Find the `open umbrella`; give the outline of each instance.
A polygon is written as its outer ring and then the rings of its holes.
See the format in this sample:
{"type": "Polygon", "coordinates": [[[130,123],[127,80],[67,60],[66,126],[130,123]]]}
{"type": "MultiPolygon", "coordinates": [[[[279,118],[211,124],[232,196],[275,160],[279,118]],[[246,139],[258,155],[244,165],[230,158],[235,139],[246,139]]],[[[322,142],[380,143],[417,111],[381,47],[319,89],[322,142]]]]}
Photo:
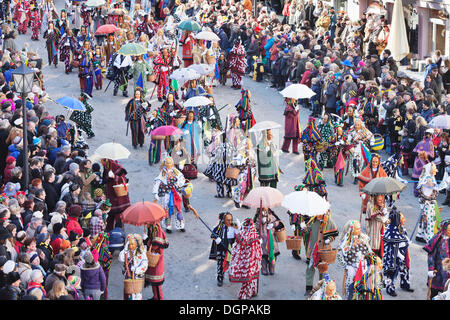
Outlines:
{"type": "Polygon", "coordinates": [[[433,128],[444,129],[450,129],[450,115],[440,115],[433,118],[432,119],[429,124],[429,126],[433,128]]]}
{"type": "Polygon", "coordinates": [[[124,45],[119,49],[118,53],[127,56],[135,56],[140,55],[148,53],[147,52],[146,48],[145,48],[141,45],[137,43],[128,43],[124,45]]]}
{"type": "Polygon", "coordinates": [[[161,126],[151,131],[151,135],[154,136],[166,136],[179,135],[183,134],[182,130],[174,126],[168,125],[164,126],[161,126]]]}
{"type": "Polygon", "coordinates": [[[193,64],[188,67],[188,69],[194,70],[201,75],[206,75],[210,74],[214,72],[214,67],[210,66],[212,65],[204,64],[193,64]]]}
{"type": "Polygon", "coordinates": [[[283,194],[277,189],[270,187],[256,187],[250,191],[243,201],[243,205],[254,208],[271,208],[275,207],[280,206],[283,200],[283,194]]]}
{"type": "Polygon", "coordinates": [[[97,29],[95,32],[96,35],[101,34],[108,34],[113,33],[119,30],[115,25],[111,24],[104,24],[97,28],[97,29]]]}
{"type": "Polygon", "coordinates": [[[192,69],[184,68],[180,69],[178,69],[173,72],[170,76],[170,78],[181,82],[183,83],[188,81],[191,80],[198,79],[202,76],[198,72],[192,69]]]}
{"type": "Polygon", "coordinates": [[[275,122],[271,121],[262,121],[257,123],[248,131],[251,132],[256,132],[270,129],[274,129],[281,128],[281,125],[275,122]]]}
{"type": "Polygon", "coordinates": [[[324,214],[329,210],[330,206],[329,202],[315,192],[313,192],[306,190],[296,191],[289,194],[284,197],[282,204],[283,207],[294,213],[310,216],[320,215],[324,214]]]}
{"type": "Polygon", "coordinates": [[[186,20],[182,22],[178,25],[178,27],[179,29],[189,31],[199,31],[201,30],[201,26],[195,21],[191,20],[186,20]]]}
{"type": "Polygon", "coordinates": [[[141,201],[134,204],[129,207],[122,212],[121,217],[123,223],[132,224],[130,225],[140,226],[148,224],[152,224],[159,221],[164,218],[168,217],[167,213],[162,206],[156,203],[152,202],[145,201],[141,201]]]}
{"type": "Polygon", "coordinates": [[[308,99],[315,95],[315,93],[307,86],[303,84],[292,84],[281,91],[280,92],[281,95],[286,98],[301,99],[308,99]]]}
{"type": "Polygon", "coordinates": [[[106,1],[104,0],[87,0],[84,4],[88,7],[98,7],[106,4],[106,1]]]}
{"type": "Polygon", "coordinates": [[[402,0],[395,0],[392,16],[391,28],[390,29],[388,41],[386,49],[389,49],[394,60],[399,61],[401,60],[410,53],[409,46],[404,17],[403,10],[402,0]]]}
{"type": "Polygon", "coordinates": [[[84,104],[79,100],[73,97],[67,96],[66,96],[56,100],[56,102],[69,109],[74,110],[83,111],[83,113],[86,109],[84,104]]]}
{"type": "Polygon", "coordinates": [[[195,37],[196,39],[210,41],[219,41],[220,39],[216,34],[210,31],[202,31],[195,35],[195,37]]]}
{"type": "Polygon", "coordinates": [[[211,104],[211,100],[207,98],[204,96],[195,96],[191,98],[190,98],[183,103],[183,106],[186,107],[194,107],[205,106],[211,104]]]}
{"type": "Polygon", "coordinates": [[[124,146],[119,143],[111,142],[107,143],[105,143],[100,146],[95,150],[95,154],[99,156],[100,158],[104,158],[114,160],[125,159],[129,157],[130,153],[130,151],[124,147],[124,146]]]}
{"type": "Polygon", "coordinates": [[[379,195],[377,194],[386,195],[390,195],[404,191],[407,187],[407,185],[401,182],[394,178],[390,177],[382,177],[378,178],[374,178],[360,190],[363,192],[370,195],[379,195]]]}

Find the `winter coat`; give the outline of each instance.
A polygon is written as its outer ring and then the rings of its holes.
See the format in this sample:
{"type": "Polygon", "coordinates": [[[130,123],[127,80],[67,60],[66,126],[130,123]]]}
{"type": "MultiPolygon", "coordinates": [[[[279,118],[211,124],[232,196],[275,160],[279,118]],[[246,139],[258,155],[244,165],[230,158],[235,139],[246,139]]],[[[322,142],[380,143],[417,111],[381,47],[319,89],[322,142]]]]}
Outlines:
{"type": "Polygon", "coordinates": [[[59,197],[58,193],[54,184],[49,182],[44,181],[43,184],[42,184],[46,194],[45,202],[47,206],[49,212],[53,212],[56,206],[57,200],[58,202],[59,197]]]}
{"type": "Polygon", "coordinates": [[[326,100],[326,109],[332,109],[336,108],[337,96],[338,89],[336,84],[332,82],[331,82],[327,84],[327,87],[325,92],[326,100]]]}
{"type": "Polygon", "coordinates": [[[20,152],[20,150],[16,148],[17,147],[13,144],[11,144],[8,148],[9,154],[15,158],[17,160],[19,156],[20,152]]]}
{"type": "Polygon", "coordinates": [[[20,300],[20,299],[22,295],[22,291],[18,287],[7,285],[9,286],[4,287],[0,289],[0,300],[20,300]]]}
{"type": "Polygon", "coordinates": [[[54,282],[58,280],[63,281],[66,287],[68,286],[68,282],[66,278],[67,277],[62,277],[55,273],[52,273],[48,275],[49,276],[45,279],[45,283],[44,287],[46,292],[50,292],[52,290],[54,282]]]}
{"type": "Polygon", "coordinates": [[[268,39],[265,45],[264,44],[264,49],[266,53],[266,59],[269,60],[271,59],[271,52],[270,50],[274,44],[275,41],[273,37],[269,39],[268,39]]]}
{"type": "Polygon", "coordinates": [[[27,287],[28,283],[31,279],[32,268],[31,265],[25,263],[19,262],[18,265],[18,274],[19,272],[21,283],[25,286],[23,287],[27,287]]]}
{"type": "Polygon", "coordinates": [[[81,226],[75,217],[68,217],[68,221],[66,225],[66,233],[69,235],[71,231],[73,231],[78,234],[81,235],[83,234],[83,230],[82,230],[81,226]]]}
{"type": "Polygon", "coordinates": [[[3,180],[5,184],[10,181],[12,177],[11,172],[16,167],[12,165],[14,164],[7,164],[4,170],[3,180]]]}
{"type": "Polygon", "coordinates": [[[121,228],[117,227],[109,232],[109,246],[110,250],[118,249],[122,250],[125,242],[126,234],[123,232],[121,228]]]}
{"type": "Polygon", "coordinates": [[[101,264],[96,263],[95,267],[89,267],[84,264],[81,268],[81,287],[83,291],[87,289],[105,291],[106,285],[106,278],[103,270],[100,265],[101,264]]]}

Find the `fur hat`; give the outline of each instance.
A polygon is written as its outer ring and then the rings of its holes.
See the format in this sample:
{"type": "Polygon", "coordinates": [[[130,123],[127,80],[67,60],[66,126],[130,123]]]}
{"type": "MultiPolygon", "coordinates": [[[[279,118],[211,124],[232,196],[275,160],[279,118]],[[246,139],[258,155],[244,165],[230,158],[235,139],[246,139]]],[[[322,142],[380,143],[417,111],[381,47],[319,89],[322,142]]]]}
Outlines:
{"type": "Polygon", "coordinates": [[[72,217],[79,217],[81,214],[82,209],[81,206],[73,204],[73,205],[70,206],[68,212],[69,210],[69,216],[72,217]]]}
{"type": "Polygon", "coordinates": [[[103,190],[100,188],[98,188],[94,190],[94,196],[100,198],[103,194],[103,190]]]}

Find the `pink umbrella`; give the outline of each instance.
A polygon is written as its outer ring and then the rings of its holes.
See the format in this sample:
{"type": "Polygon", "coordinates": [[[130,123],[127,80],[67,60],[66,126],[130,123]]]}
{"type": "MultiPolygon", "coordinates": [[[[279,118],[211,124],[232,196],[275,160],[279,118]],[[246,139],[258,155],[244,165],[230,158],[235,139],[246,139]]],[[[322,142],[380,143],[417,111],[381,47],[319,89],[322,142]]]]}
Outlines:
{"type": "Polygon", "coordinates": [[[282,193],[278,190],[274,188],[270,187],[256,187],[250,191],[246,197],[243,201],[243,205],[246,205],[253,208],[271,208],[275,207],[280,206],[282,202],[284,197],[282,193]]]}
{"type": "Polygon", "coordinates": [[[183,134],[183,131],[180,129],[174,126],[168,125],[169,126],[161,126],[151,131],[151,136],[166,136],[179,135],[183,134]]]}
{"type": "Polygon", "coordinates": [[[115,25],[111,24],[107,24],[103,25],[100,25],[102,26],[98,27],[95,33],[96,35],[101,34],[106,34],[113,33],[119,30],[115,25]]]}

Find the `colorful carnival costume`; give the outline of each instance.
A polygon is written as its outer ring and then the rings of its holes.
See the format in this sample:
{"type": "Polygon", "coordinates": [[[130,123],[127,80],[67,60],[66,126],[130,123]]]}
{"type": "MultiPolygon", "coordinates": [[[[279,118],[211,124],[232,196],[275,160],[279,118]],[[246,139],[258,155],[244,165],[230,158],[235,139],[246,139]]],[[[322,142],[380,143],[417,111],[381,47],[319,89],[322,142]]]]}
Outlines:
{"type": "Polygon", "coordinates": [[[18,30],[19,34],[26,34],[28,25],[29,21],[30,9],[30,4],[28,1],[24,0],[19,0],[15,7],[14,18],[14,20],[18,22],[18,30]]]}
{"type": "Polygon", "coordinates": [[[364,161],[366,161],[362,152],[362,150],[364,147],[368,148],[372,133],[365,127],[363,123],[360,119],[356,119],[354,125],[350,129],[347,136],[347,141],[353,146],[350,150],[352,156],[350,160],[350,167],[351,173],[354,179],[354,183],[356,184],[357,178],[361,172],[364,165],[364,161]]]}
{"type": "Polygon", "coordinates": [[[198,122],[194,120],[194,111],[189,111],[185,120],[179,127],[183,132],[183,139],[186,144],[186,148],[189,153],[192,163],[195,164],[202,151],[202,147],[200,137],[202,132],[201,127],[198,122]]]}
{"type": "Polygon", "coordinates": [[[233,188],[232,192],[233,194],[233,198],[236,207],[240,207],[243,200],[248,193],[253,189],[254,185],[254,180],[256,176],[256,156],[255,152],[251,148],[251,144],[250,140],[246,139],[243,143],[246,149],[242,152],[241,150],[240,165],[240,172],[237,178],[237,186],[233,188]]]}
{"type": "Polygon", "coordinates": [[[95,87],[97,90],[101,90],[103,86],[103,77],[102,72],[104,68],[105,59],[100,48],[101,47],[97,47],[93,58],[93,62],[95,81],[95,87]]]}
{"type": "Polygon", "coordinates": [[[181,208],[182,197],[181,194],[181,189],[185,183],[185,179],[182,173],[174,167],[173,159],[169,157],[166,157],[160,173],[155,179],[153,190],[154,196],[168,213],[168,217],[163,221],[163,225],[166,229],[167,232],[172,233],[172,219],[176,214],[176,229],[184,232],[184,220],[181,208]]]}
{"type": "Polygon", "coordinates": [[[121,54],[117,54],[112,64],[113,68],[113,76],[114,86],[113,95],[116,96],[119,90],[119,89],[123,92],[123,96],[128,97],[128,93],[127,90],[128,86],[128,82],[127,78],[128,72],[132,65],[132,61],[130,56],[125,56],[121,54]]]}
{"type": "Polygon", "coordinates": [[[310,192],[315,192],[326,199],[328,195],[326,188],[326,183],[316,161],[311,158],[305,161],[305,170],[306,168],[305,176],[303,180],[303,184],[310,192]]]}
{"type": "Polygon", "coordinates": [[[182,58],[184,62],[184,67],[186,68],[193,64],[193,56],[192,52],[194,44],[195,39],[194,38],[191,31],[184,31],[180,39],[180,43],[182,44],[182,58]]]}
{"type": "Polygon", "coordinates": [[[156,82],[158,86],[157,89],[157,96],[159,101],[163,101],[163,100],[170,90],[169,85],[170,85],[169,80],[169,76],[172,71],[172,64],[173,60],[170,56],[168,50],[164,48],[158,56],[158,57],[154,59],[153,64],[154,62],[154,70],[156,78],[156,82]]]}
{"type": "Polygon", "coordinates": [[[164,283],[164,272],[165,268],[164,261],[164,251],[168,248],[169,244],[166,235],[159,222],[157,222],[149,226],[147,230],[147,246],[149,251],[160,255],[158,262],[155,267],[149,266],[145,275],[145,286],[151,285],[153,293],[153,300],[163,300],[162,284],[164,283]]]}
{"type": "Polygon", "coordinates": [[[343,186],[343,181],[345,164],[345,160],[347,157],[349,147],[346,136],[344,134],[342,127],[338,127],[334,136],[331,143],[332,144],[331,149],[331,156],[333,160],[334,164],[334,168],[335,182],[338,186],[343,186]]]}
{"type": "Polygon", "coordinates": [[[409,240],[406,229],[404,225],[405,220],[402,214],[398,212],[396,207],[393,207],[389,216],[390,223],[389,223],[383,236],[384,247],[383,262],[383,269],[387,293],[392,296],[396,296],[394,283],[397,276],[398,275],[400,279],[400,287],[404,290],[410,292],[414,291],[410,287],[409,275],[410,265],[409,244],[409,240]]]}
{"type": "Polygon", "coordinates": [[[152,75],[153,71],[152,67],[146,62],[142,59],[142,56],[138,56],[137,62],[136,60],[133,65],[129,71],[129,74],[132,76],[134,83],[133,89],[136,90],[137,87],[143,89],[144,96],[148,91],[147,86],[147,75],[152,75]]]}
{"type": "Polygon", "coordinates": [[[333,164],[331,154],[331,148],[328,147],[332,143],[334,130],[334,126],[331,120],[331,116],[325,115],[323,121],[318,124],[318,129],[320,133],[322,143],[327,143],[327,150],[319,152],[319,162],[320,168],[329,168],[333,167],[333,164]]]}
{"type": "MultiPolygon", "coordinates": [[[[308,159],[312,158],[312,159],[316,160],[317,152],[315,146],[317,143],[321,141],[321,137],[314,119],[313,117],[309,117],[307,126],[303,131],[300,140],[303,144],[302,146],[304,157],[305,164],[308,159]]],[[[305,169],[306,172],[306,166],[305,169]]]]}
{"type": "MultiPolygon", "coordinates": [[[[426,133],[424,139],[417,144],[413,151],[415,153],[417,153],[412,172],[411,177],[413,180],[418,181],[420,176],[422,172],[423,167],[434,158],[435,154],[433,141],[431,136],[426,133]]],[[[418,194],[417,182],[414,185],[414,194],[417,198],[418,194]]]]}
{"type": "MultiPolygon", "coordinates": [[[[148,160],[150,165],[155,164],[160,162],[161,156],[163,140],[151,139],[149,149],[148,160]]],[[[149,119],[148,117],[146,126],[148,127],[149,135],[151,135],[152,130],[157,128],[166,124],[165,120],[160,109],[153,110],[149,119]]]]}
{"type": "Polygon", "coordinates": [[[226,192],[226,196],[230,198],[232,197],[232,186],[235,186],[237,183],[236,179],[226,177],[226,171],[227,167],[231,164],[233,158],[236,153],[236,149],[231,142],[226,139],[225,134],[222,135],[224,142],[219,141],[215,143],[215,148],[212,155],[211,159],[212,165],[208,174],[216,183],[216,189],[217,193],[214,197],[221,198],[225,197],[225,190],[226,192]]]}
{"type": "Polygon", "coordinates": [[[143,147],[145,136],[146,127],[145,122],[145,113],[150,110],[151,106],[149,102],[145,100],[139,88],[135,90],[134,98],[129,101],[126,106],[125,111],[125,120],[131,131],[132,144],[135,149],[138,146],[143,147]]]}
{"type": "Polygon", "coordinates": [[[285,109],[283,114],[285,118],[285,131],[283,144],[281,148],[283,152],[288,153],[291,142],[292,142],[292,150],[294,154],[299,154],[298,149],[298,145],[300,141],[301,126],[299,120],[299,108],[296,103],[295,99],[285,98],[285,109]]]}
{"type": "Polygon", "coordinates": [[[41,19],[39,11],[39,9],[35,7],[36,8],[33,8],[31,15],[31,24],[32,34],[31,39],[34,40],[39,40],[39,34],[41,27],[41,19]]]}
{"type": "Polygon", "coordinates": [[[242,78],[245,73],[247,66],[247,62],[245,57],[246,53],[244,47],[240,42],[236,42],[233,47],[229,53],[227,58],[228,60],[228,68],[232,74],[232,83],[233,83],[232,87],[236,89],[241,89],[242,83],[242,78]]]}
{"type": "Polygon", "coordinates": [[[269,186],[275,188],[277,187],[277,183],[279,179],[279,155],[280,151],[273,138],[271,134],[269,136],[268,132],[271,130],[266,130],[262,132],[262,137],[258,143],[256,152],[257,156],[258,168],[258,179],[260,182],[261,186],[269,186]]]}
{"type": "Polygon", "coordinates": [[[360,196],[362,199],[361,210],[363,214],[366,213],[367,207],[367,203],[369,199],[368,195],[361,191],[373,178],[387,177],[387,174],[381,166],[381,156],[377,155],[378,154],[373,154],[371,159],[369,165],[364,168],[364,169],[358,177],[359,183],[359,188],[360,196]]]}
{"type": "Polygon", "coordinates": [[[167,126],[168,125],[174,125],[175,123],[174,119],[179,118],[185,115],[185,113],[186,113],[184,108],[181,104],[176,101],[175,97],[175,93],[172,91],[167,94],[167,98],[163,103],[160,108],[161,114],[167,126]]]}
{"type": "Polygon", "coordinates": [[[250,299],[258,294],[258,281],[261,264],[262,250],[258,234],[253,221],[248,218],[244,221],[242,229],[235,237],[236,239],[232,249],[229,271],[229,276],[230,282],[238,282],[243,283],[237,299],[250,299]]]}
{"type": "Polygon", "coordinates": [[[338,293],[337,294],[335,281],[330,279],[328,273],[324,273],[324,279],[321,280],[314,286],[312,291],[311,292],[311,296],[307,299],[310,300],[342,300],[342,298],[338,293]]]}
{"type": "Polygon", "coordinates": [[[94,84],[94,73],[93,58],[93,54],[87,41],[84,46],[84,47],[81,53],[78,57],[80,62],[78,76],[80,80],[80,88],[82,92],[87,94],[92,97],[92,93],[94,84]]]}
{"type": "Polygon", "coordinates": [[[84,93],[82,93],[79,98],[85,106],[86,110],[84,111],[74,110],[70,116],[70,120],[74,121],[77,125],[77,127],[83,130],[87,134],[88,138],[91,138],[95,136],[94,132],[92,130],[92,113],[94,110],[90,103],[88,102],[89,96],[88,96],[84,93]]]}
{"type": "Polygon", "coordinates": [[[241,122],[241,127],[245,134],[246,133],[247,133],[249,129],[253,127],[253,126],[256,122],[252,111],[251,104],[251,94],[249,90],[243,90],[245,89],[241,90],[241,97],[240,101],[236,104],[235,108],[238,113],[239,118],[241,122]]]}
{"type": "Polygon", "coordinates": [[[46,45],[48,57],[48,61],[49,65],[54,64],[56,68],[58,61],[58,53],[57,49],[59,44],[60,36],[60,34],[58,30],[54,28],[53,24],[49,24],[49,28],[45,31],[43,36],[46,40],[46,45]]]}
{"type": "Polygon", "coordinates": [[[385,195],[377,195],[371,197],[367,204],[366,219],[366,230],[370,240],[372,251],[382,258],[383,257],[384,245],[383,241],[382,241],[385,228],[385,224],[388,219],[388,212],[385,201],[385,195]]]}
{"type": "Polygon", "coordinates": [[[351,299],[356,300],[382,300],[383,277],[382,270],[382,263],[380,258],[369,254],[363,261],[361,261],[355,277],[354,287],[354,293],[351,299]]]}
{"type": "Polygon", "coordinates": [[[64,33],[59,44],[59,48],[60,52],[59,59],[62,62],[64,62],[65,69],[65,73],[67,74],[72,71],[71,61],[72,57],[76,58],[77,52],[76,54],[77,47],[76,40],[71,31],[67,31],[69,32],[64,33]]]}

